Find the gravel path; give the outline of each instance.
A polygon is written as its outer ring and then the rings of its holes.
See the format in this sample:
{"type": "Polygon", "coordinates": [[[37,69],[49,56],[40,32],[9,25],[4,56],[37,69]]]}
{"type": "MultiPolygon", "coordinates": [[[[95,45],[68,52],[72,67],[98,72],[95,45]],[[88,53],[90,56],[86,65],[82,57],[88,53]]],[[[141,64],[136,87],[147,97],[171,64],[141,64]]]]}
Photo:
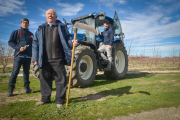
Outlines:
{"type": "Polygon", "coordinates": [[[118,116],[112,119],[113,120],[180,120],[180,107],[176,108],[174,107],[170,107],[172,108],[160,108],[156,110],[149,111],[145,111],[140,113],[130,114],[127,116],[118,116]]]}

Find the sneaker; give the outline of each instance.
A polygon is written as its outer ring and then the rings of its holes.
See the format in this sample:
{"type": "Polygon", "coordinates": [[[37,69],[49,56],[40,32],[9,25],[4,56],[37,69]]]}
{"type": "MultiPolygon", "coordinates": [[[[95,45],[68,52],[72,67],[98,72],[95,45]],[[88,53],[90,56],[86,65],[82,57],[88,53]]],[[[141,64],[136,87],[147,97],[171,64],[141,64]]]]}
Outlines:
{"type": "Polygon", "coordinates": [[[40,106],[45,104],[47,103],[43,102],[39,101],[41,102],[36,103],[36,106],[40,106]]]}
{"type": "Polygon", "coordinates": [[[109,63],[109,60],[105,60],[100,63],[105,64],[109,63]]]}
{"type": "Polygon", "coordinates": [[[13,91],[8,91],[7,96],[8,97],[13,96],[13,91]]]}
{"type": "Polygon", "coordinates": [[[111,71],[111,68],[104,68],[104,71],[111,71]]]}
{"type": "Polygon", "coordinates": [[[27,90],[25,87],[24,91],[25,95],[27,93],[33,93],[35,91],[32,91],[32,90],[28,88],[27,90]]]}
{"type": "Polygon", "coordinates": [[[57,108],[61,108],[63,105],[64,104],[57,104],[57,108]]]}

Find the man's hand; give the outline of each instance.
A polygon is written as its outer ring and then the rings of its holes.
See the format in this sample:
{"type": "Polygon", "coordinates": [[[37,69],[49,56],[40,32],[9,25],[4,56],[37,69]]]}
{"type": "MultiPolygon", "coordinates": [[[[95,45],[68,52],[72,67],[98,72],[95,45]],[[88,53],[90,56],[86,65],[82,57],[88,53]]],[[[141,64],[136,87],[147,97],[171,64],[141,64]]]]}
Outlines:
{"type": "Polygon", "coordinates": [[[34,65],[38,65],[39,64],[38,61],[34,61],[33,63],[34,65]]]}
{"type": "Polygon", "coordinates": [[[77,40],[73,40],[73,42],[72,40],[73,46],[77,46],[78,42],[77,40]]]}
{"type": "Polygon", "coordinates": [[[22,47],[20,48],[20,52],[22,52],[26,49],[23,47],[22,47]]]}
{"type": "Polygon", "coordinates": [[[97,29],[97,34],[101,34],[99,32],[99,29],[97,29]]]}
{"type": "Polygon", "coordinates": [[[111,46],[107,47],[110,49],[113,47],[111,46]]]}

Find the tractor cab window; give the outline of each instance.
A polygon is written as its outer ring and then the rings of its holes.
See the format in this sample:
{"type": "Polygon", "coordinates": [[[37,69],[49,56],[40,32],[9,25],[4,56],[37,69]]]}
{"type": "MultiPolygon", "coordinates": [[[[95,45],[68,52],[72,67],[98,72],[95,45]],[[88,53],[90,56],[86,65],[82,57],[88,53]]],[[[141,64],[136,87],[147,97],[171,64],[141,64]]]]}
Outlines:
{"type": "Polygon", "coordinates": [[[124,36],[122,34],[121,36],[122,30],[122,29],[118,15],[116,11],[115,10],[115,14],[113,20],[113,27],[115,34],[116,35],[120,37],[121,39],[122,41],[124,36]]]}
{"type": "Polygon", "coordinates": [[[99,29],[99,33],[101,34],[104,30],[104,26],[102,25],[95,28],[97,29],[95,30],[99,29]]]}
{"type": "MultiPolygon", "coordinates": [[[[82,29],[78,29],[77,33],[81,33],[85,34],[86,38],[86,41],[89,42],[93,43],[94,41],[94,33],[92,33],[86,30],[82,29]]],[[[89,25],[93,27],[95,27],[95,23],[94,19],[90,18],[86,18],[88,19],[85,19],[78,21],[77,22],[89,25]]],[[[73,32],[74,32],[74,31],[73,30],[73,32]]]]}

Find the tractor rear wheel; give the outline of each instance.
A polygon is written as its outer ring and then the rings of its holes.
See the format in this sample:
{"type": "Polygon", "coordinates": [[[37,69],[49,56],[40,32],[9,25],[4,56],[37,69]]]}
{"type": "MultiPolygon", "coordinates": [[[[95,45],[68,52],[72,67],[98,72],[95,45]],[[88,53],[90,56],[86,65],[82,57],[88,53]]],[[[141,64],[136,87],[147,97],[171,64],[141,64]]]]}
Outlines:
{"type": "Polygon", "coordinates": [[[128,68],[128,59],[127,52],[123,44],[121,43],[116,42],[113,44],[112,57],[112,64],[111,71],[105,71],[104,73],[107,79],[110,80],[115,80],[119,79],[124,78],[127,72],[128,68]]]}
{"type": "MultiPolygon", "coordinates": [[[[96,54],[94,52],[89,46],[80,45],[76,48],[75,53],[75,55],[76,61],[73,66],[72,77],[72,82],[71,86],[76,87],[86,87],[90,85],[91,83],[92,85],[92,83],[95,78],[97,71],[97,63],[96,54]]],[[[69,73],[68,69],[67,72],[69,73]]],[[[69,69],[70,71],[70,68],[69,69]]]]}

